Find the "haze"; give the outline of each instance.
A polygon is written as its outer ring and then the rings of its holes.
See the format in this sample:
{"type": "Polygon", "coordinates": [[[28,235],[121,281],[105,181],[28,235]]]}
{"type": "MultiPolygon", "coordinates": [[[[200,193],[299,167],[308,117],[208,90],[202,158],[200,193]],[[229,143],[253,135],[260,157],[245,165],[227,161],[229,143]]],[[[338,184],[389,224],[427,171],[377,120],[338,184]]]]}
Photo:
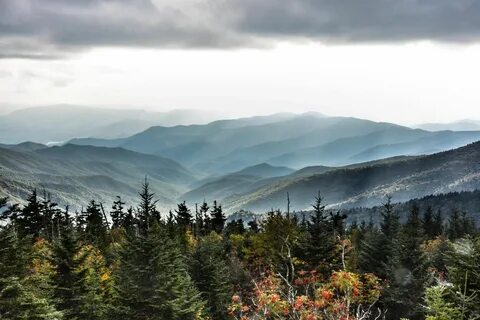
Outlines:
{"type": "Polygon", "coordinates": [[[480,119],[480,114],[477,76],[480,72],[476,1],[427,1],[421,5],[416,2],[370,1],[360,8],[353,0],[342,4],[323,0],[315,4],[304,0],[297,0],[281,8],[276,7],[274,1],[264,1],[261,5],[253,1],[182,1],[178,2],[119,0],[106,2],[98,0],[79,3],[56,1],[41,4],[36,0],[2,2],[0,36],[0,110],[4,112],[20,107],[58,104],[66,104],[116,108],[136,108],[157,111],[177,109],[195,109],[220,112],[230,117],[266,114],[283,111],[297,112],[316,111],[330,115],[350,116],[406,124],[429,122],[448,122],[463,119],[480,119]],[[349,11],[355,12],[355,17],[349,17],[349,11]]]}

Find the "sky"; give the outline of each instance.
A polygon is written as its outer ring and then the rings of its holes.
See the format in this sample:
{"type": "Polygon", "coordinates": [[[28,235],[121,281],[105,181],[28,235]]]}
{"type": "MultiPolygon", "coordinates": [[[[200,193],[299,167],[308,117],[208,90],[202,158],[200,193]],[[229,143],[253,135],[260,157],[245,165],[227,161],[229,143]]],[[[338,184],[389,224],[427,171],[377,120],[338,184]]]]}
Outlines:
{"type": "Polygon", "coordinates": [[[351,116],[407,124],[427,122],[447,122],[462,119],[480,119],[480,60],[480,0],[287,0],[83,0],[0,0],[0,112],[26,106],[65,104],[119,108],[138,108],[161,111],[180,108],[218,110],[233,116],[245,116],[286,111],[293,112],[316,111],[331,115],[351,116]]]}

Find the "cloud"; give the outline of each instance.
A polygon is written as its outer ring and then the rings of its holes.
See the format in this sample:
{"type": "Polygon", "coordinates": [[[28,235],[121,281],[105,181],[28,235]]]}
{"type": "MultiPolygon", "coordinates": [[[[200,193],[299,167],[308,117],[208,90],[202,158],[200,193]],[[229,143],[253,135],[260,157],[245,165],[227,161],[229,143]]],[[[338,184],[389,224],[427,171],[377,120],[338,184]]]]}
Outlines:
{"type": "Polygon", "coordinates": [[[477,42],[480,38],[480,1],[476,0],[234,0],[84,0],[80,1],[64,0],[0,0],[0,57],[52,59],[94,47],[117,46],[123,47],[194,48],[229,48],[268,45],[279,40],[295,41],[306,40],[329,43],[370,42],[387,42],[429,40],[444,42],[477,42]]]}

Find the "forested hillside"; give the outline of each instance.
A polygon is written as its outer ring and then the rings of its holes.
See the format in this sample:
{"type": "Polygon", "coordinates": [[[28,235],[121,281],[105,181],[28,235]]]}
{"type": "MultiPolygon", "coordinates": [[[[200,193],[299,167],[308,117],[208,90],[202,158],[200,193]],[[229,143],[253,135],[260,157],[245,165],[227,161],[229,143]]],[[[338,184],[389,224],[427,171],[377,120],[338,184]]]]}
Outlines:
{"type": "Polygon", "coordinates": [[[460,148],[431,155],[406,159],[398,158],[393,161],[379,162],[363,166],[358,165],[306,176],[297,176],[283,178],[239,196],[233,196],[224,200],[225,206],[234,211],[241,209],[257,211],[264,211],[277,207],[279,203],[285,203],[287,191],[292,201],[292,209],[303,210],[309,206],[311,197],[317,190],[321,190],[327,201],[332,205],[348,208],[359,206],[372,206],[380,204],[385,194],[390,194],[400,202],[433,194],[446,193],[455,191],[474,190],[479,187],[480,153],[480,143],[477,142],[460,148]]]}
{"type": "Polygon", "coordinates": [[[6,149],[0,148],[0,196],[9,196],[12,200],[21,201],[34,187],[47,192],[62,206],[70,205],[78,209],[82,206],[86,206],[89,200],[93,198],[103,202],[112,202],[118,194],[129,200],[136,198],[139,182],[147,175],[158,194],[162,208],[174,206],[176,202],[176,198],[187,190],[187,185],[196,180],[196,175],[172,160],[152,155],[142,154],[119,148],[108,148],[85,146],[66,145],[60,147],[40,148],[36,150],[20,151],[18,147],[6,149]]]}
{"type": "Polygon", "coordinates": [[[441,215],[429,209],[424,210],[413,204],[409,207],[407,216],[402,220],[388,197],[380,210],[378,224],[367,220],[346,225],[347,216],[327,210],[320,195],[312,200],[312,214],[299,220],[292,212],[270,211],[261,219],[251,221],[247,224],[240,220],[227,221],[221,205],[216,202],[202,204],[193,212],[183,203],[179,203],[176,210],[167,214],[157,211],[156,198],[146,180],[135,203],[126,203],[119,197],[108,209],[93,201],[80,212],[64,212],[47,198],[40,197],[35,190],[29,194],[25,205],[7,204],[7,199],[0,199],[1,219],[0,236],[0,314],[2,319],[60,319],[98,320],[123,318],[136,320],[206,319],[281,319],[338,320],[385,319],[436,320],[477,319],[480,315],[478,296],[480,288],[480,239],[478,230],[469,216],[455,214],[441,215]]]}

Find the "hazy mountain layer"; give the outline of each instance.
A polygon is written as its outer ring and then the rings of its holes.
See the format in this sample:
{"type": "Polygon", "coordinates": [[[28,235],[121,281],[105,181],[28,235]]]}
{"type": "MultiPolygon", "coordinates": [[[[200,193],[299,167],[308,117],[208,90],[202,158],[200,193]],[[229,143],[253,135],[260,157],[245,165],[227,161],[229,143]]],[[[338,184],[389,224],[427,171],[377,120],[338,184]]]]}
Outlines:
{"type": "Polygon", "coordinates": [[[168,112],[149,112],[142,110],[122,110],[95,108],[66,105],[55,105],[17,110],[8,114],[0,115],[0,143],[19,143],[25,141],[31,141],[43,143],[54,142],[64,142],[74,138],[86,137],[109,138],[127,137],[155,125],[171,126],[181,124],[206,123],[219,118],[216,113],[191,110],[176,110],[168,112]]]}
{"type": "Polygon", "coordinates": [[[218,177],[210,177],[206,179],[200,180],[191,185],[191,190],[180,197],[180,200],[192,203],[199,203],[205,199],[220,201],[227,197],[237,194],[241,194],[271,182],[280,177],[293,173],[294,170],[284,167],[276,167],[263,163],[258,165],[246,168],[237,172],[218,177]]]}
{"type": "Polygon", "coordinates": [[[7,196],[16,200],[24,199],[33,188],[44,189],[51,194],[54,200],[63,205],[73,204],[78,205],[86,204],[91,198],[110,204],[117,195],[121,195],[124,199],[131,203],[137,198],[138,189],[143,179],[147,176],[158,199],[161,208],[171,208],[176,202],[176,198],[187,190],[187,185],[196,180],[195,176],[188,170],[174,161],[156,156],[137,153],[119,148],[108,148],[85,146],[66,145],[62,147],[54,147],[26,152],[20,152],[8,149],[0,149],[0,196],[7,196]]]}
{"type": "Polygon", "coordinates": [[[414,127],[430,131],[440,131],[444,130],[461,131],[476,131],[480,130],[480,121],[470,120],[463,120],[449,123],[428,123],[420,124],[414,127]]]}
{"type": "Polygon", "coordinates": [[[362,166],[358,165],[352,168],[344,168],[328,171],[324,173],[297,177],[286,177],[265,185],[253,191],[240,196],[233,196],[224,200],[224,206],[231,211],[243,209],[261,212],[272,208],[285,201],[287,192],[290,194],[291,208],[299,210],[308,208],[314,196],[320,190],[328,204],[343,207],[370,206],[379,204],[384,198],[386,194],[391,194],[399,201],[404,201],[426,195],[466,190],[473,190],[480,187],[480,142],[457,149],[436,154],[408,159],[401,159],[362,166]]]}
{"type": "Polygon", "coordinates": [[[71,142],[76,144],[119,147],[139,152],[159,155],[173,159],[186,166],[210,175],[219,176],[261,163],[298,169],[308,166],[341,166],[395,156],[429,154],[451,149],[480,140],[480,131],[462,132],[443,131],[438,133],[404,127],[393,124],[376,122],[354,118],[334,117],[327,117],[317,114],[310,113],[300,115],[280,114],[269,116],[217,121],[204,125],[165,127],[154,127],[124,139],[76,139],[71,142]]]}

